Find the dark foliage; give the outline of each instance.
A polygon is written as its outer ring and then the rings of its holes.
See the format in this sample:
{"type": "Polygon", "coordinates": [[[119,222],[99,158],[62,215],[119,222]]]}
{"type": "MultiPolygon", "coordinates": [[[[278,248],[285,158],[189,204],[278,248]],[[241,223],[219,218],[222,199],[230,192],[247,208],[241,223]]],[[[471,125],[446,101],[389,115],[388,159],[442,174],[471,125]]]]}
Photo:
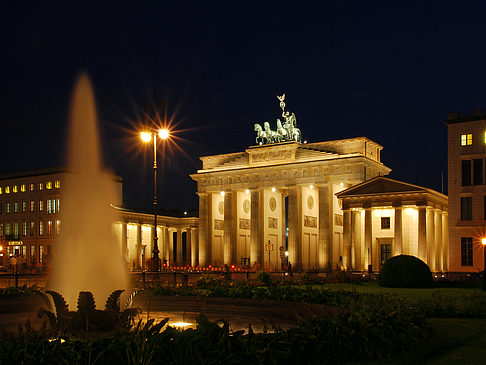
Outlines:
{"type": "Polygon", "coordinates": [[[432,274],[429,267],[421,260],[416,257],[407,255],[399,255],[391,258],[386,262],[381,271],[378,282],[380,286],[398,288],[431,288],[434,286],[432,274]]]}

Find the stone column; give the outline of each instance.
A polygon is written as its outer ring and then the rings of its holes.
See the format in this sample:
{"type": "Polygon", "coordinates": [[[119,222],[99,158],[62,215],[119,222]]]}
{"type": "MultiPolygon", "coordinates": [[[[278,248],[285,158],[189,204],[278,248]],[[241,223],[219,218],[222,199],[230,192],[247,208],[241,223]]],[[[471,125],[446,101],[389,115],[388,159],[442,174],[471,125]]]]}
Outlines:
{"type": "Polygon", "coordinates": [[[435,245],[433,254],[433,258],[435,265],[435,271],[439,272],[443,271],[441,258],[442,254],[442,243],[443,239],[442,234],[442,211],[436,208],[435,212],[435,216],[434,220],[435,224],[435,245]]]}
{"type": "Polygon", "coordinates": [[[192,233],[190,228],[187,228],[186,231],[186,256],[185,260],[184,265],[187,265],[192,266],[192,262],[191,249],[192,248],[191,241],[192,233]]]}
{"type": "Polygon", "coordinates": [[[209,193],[198,193],[199,197],[199,218],[198,231],[199,253],[199,265],[204,266],[208,266],[210,262],[211,258],[211,252],[209,242],[209,202],[209,193]]]}
{"type": "MultiPolygon", "coordinates": [[[[425,262],[427,261],[427,238],[426,231],[427,233],[426,220],[426,206],[419,206],[418,209],[418,258],[425,262]]],[[[406,254],[410,254],[407,251],[406,254]]]]}
{"type": "Polygon", "coordinates": [[[224,199],[224,263],[230,266],[235,263],[236,251],[235,253],[236,245],[236,219],[237,221],[236,212],[236,205],[237,195],[235,191],[229,191],[225,192],[224,199]]]}
{"type": "Polygon", "coordinates": [[[262,227],[264,222],[263,213],[263,207],[261,206],[262,194],[262,190],[251,190],[251,222],[250,245],[250,265],[252,268],[255,263],[263,267],[263,258],[262,254],[263,248],[263,231],[262,227]]]}
{"type": "Polygon", "coordinates": [[[402,207],[400,206],[394,206],[394,238],[393,255],[396,256],[402,254],[403,254],[403,245],[402,236],[403,238],[402,229],[402,207]]]}
{"type": "Polygon", "coordinates": [[[448,272],[449,270],[449,263],[448,259],[449,249],[449,245],[448,224],[448,212],[443,212],[442,217],[442,251],[441,255],[442,263],[442,267],[444,272],[448,272]]]}
{"type": "Polygon", "coordinates": [[[183,259],[182,239],[182,230],[179,228],[177,228],[177,236],[176,251],[177,259],[176,257],[177,264],[178,266],[182,266],[184,264],[183,259]]]}
{"type": "Polygon", "coordinates": [[[198,266],[199,264],[198,260],[199,258],[198,246],[197,239],[197,232],[195,229],[191,228],[191,243],[190,241],[191,249],[191,266],[194,267],[198,266]]]}
{"type": "Polygon", "coordinates": [[[171,266],[177,265],[176,264],[176,257],[174,257],[173,233],[169,227],[167,227],[168,234],[168,238],[169,256],[169,261],[171,266]]]}
{"type": "Polygon", "coordinates": [[[169,235],[170,233],[168,227],[164,227],[163,233],[164,235],[164,257],[167,261],[168,266],[169,265],[172,265],[171,254],[170,255],[171,250],[170,245],[170,239],[169,235]]]}
{"type": "Polygon", "coordinates": [[[142,226],[139,224],[136,225],[137,229],[137,236],[136,249],[137,253],[136,258],[137,256],[136,263],[136,269],[141,269],[142,261],[142,226]]]}
{"type": "Polygon", "coordinates": [[[128,267],[129,263],[128,262],[129,258],[128,257],[128,251],[127,232],[127,225],[126,221],[121,223],[122,228],[121,233],[121,240],[122,256],[124,261],[125,267],[128,267]]]}
{"type": "Polygon", "coordinates": [[[431,271],[434,272],[436,271],[435,258],[435,213],[433,208],[427,208],[426,217],[426,225],[427,233],[426,231],[427,252],[427,256],[426,262],[429,266],[431,271]]]}
{"type": "Polygon", "coordinates": [[[362,249],[361,234],[361,211],[352,211],[352,215],[351,219],[352,223],[352,230],[351,234],[352,236],[352,243],[354,255],[353,268],[360,271],[365,270],[363,259],[362,249]]]}
{"type": "Polygon", "coordinates": [[[351,213],[349,209],[344,209],[343,212],[343,264],[346,269],[351,269],[351,213]]]}
{"type": "MultiPolygon", "coordinates": [[[[152,257],[152,255],[154,247],[154,234],[156,227],[151,227],[150,232],[150,241],[148,245],[147,244],[147,248],[149,252],[146,252],[147,257],[145,258],[152,257]]],[[[158,246],[159,250],[161,249],[160,240],[159,238],[158,240],[158,246]]],[[[160,259],[160,255],[159,253],[159,257],[160,259]]]]}
{"type": "Polygon", "coordinates": [[[288,215],[289,219],[289,231],[288,242],[289,262],[291,263],[294,270],[300,270],[302,267],[302,256],[301,252],[302,246],[302,223],[301,225],[302,215],[301,188],[298,186],[289,187],[289,211],[288,215]]]}
{"type": "Polygon", "coordinates": [[[332,203],[331,190],[328,183],[319,186],[319,237],[319,268],[323,270],[332,270],[331,261],[332,263],[332,203]]]}
{"type": "MultiPolygon", "coordinates": [[[[366,208],[365,211],[365,230],[364,234],[365,242],[365,254],[368,258],[365,269],[368,270],[368,266],[373,264],[373,256],[377,254],[373,252],[372,251],[373,247],[372,246],[372,213],[371,208],[366,208]]],[[[372,269],[376,271],[379,268],[373,267],[372,269]]]]}

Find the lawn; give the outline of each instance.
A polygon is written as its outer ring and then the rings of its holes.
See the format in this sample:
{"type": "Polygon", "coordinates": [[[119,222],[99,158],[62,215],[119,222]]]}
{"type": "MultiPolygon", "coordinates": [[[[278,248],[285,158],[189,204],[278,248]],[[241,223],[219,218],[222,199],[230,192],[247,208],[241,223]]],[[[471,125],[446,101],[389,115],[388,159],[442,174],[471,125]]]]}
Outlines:
{"type": "Polygon", "coordinates": [[[440,288],[420,289],[398,288],[387,288],[378,286],[377,281],[372,281],[370,282],[359,282],[358,284],[350,283],[336,283],[320,285],[316,285],[316,287],[322,287],[333,290],[355,290],[359,292],[367,292],[379,294],[382,293],[390,293],[395,294],[399,297],[415,300],[430,299],[435,294],[440,293],[443,297],[460,298],[464,296],[469,296],[473,294],[477,294],[486,296],[486,292],[479,288],[440,288]]]}
{"type": "Polygon", "coordinates": [[[428,364],[432,365],[465,364],[478,364],[485,363],[486,351],[486,331],[483,330],[486,326],[486,320],[470,319],[430,319],[431,333],[426,339],[421,340],[420,344],[411,351],[402,353],[385,360],[370,361],[355,363],[372,365],[385,364],[428,364]]]}

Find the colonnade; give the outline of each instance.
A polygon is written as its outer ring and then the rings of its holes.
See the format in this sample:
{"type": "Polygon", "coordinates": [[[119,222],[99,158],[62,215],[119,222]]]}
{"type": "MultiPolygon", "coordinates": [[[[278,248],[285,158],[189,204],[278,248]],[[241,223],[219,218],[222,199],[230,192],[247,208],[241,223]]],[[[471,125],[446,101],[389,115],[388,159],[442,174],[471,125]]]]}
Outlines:
{"type": "Polygon", "coordinates": [[[380,270],[383,263],[381,255],[387,251],[380,248],[382,244],[390,245],[390,256],[403,254],[416,256],[429,265],[432,272],[443,272],[448,271],[448,212],[440,207],[436,207],[421,203],[414,205],[403,205],[399,203],[395,203],[391,206],[367,203],[352,208],[346,207],[343,211],[343,245],[344,249],[343,256],[343,263],[345,267],[360,271],[371,269],[375,271],[380,270]],[[383,229],[378,221],[383,215],[373,213],[386,210],[394,225],[388,229],[383,229]]]}
{"type": "Polygon", "coordinates": [[[198,193],[199,197],[199,262],[201,266],[226,264],[240,266],[244,261],[243,253],[247,253],[250,266],[260,268],[278,269],[283,262],[283,254],[288,251],[288,259],[294,269],[315,270],[325,270],[332,266],[339,256],[339,250],[333,242],[333,231],[342,232],[342,226],[336,225],[332,215],[341,213],[333,200],[335,191],[344,189],[341,184],[324,183],[319,185],[309,184],[242,189],[198,193]],[[223,249],[219,250],[222,242],[223,249]],[[224,208],[220,207],[221,201],[224,208]]]}
{"type": "MultiPolygon", "coordinates": [[[[159,225],[157,229],[159,256],[161,263],[170,266],[198,266],[198,261],[197,228],[189,226],[171,226],[159,225]]],[[[148,267],[147,262],[152,256],[154,244],[154,232],[153,225],[137,222],[120,222],[115,224],[115,232],[119,234],[122,256],[126,259],[127,268],[137,270],[148,267]]]]}

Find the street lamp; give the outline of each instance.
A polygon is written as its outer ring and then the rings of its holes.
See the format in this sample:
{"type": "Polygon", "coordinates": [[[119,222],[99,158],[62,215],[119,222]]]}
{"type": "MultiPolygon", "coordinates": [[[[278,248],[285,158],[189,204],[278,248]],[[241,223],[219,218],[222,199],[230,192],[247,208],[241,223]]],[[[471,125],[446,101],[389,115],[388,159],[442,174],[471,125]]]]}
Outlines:
{"type": "Polygon", "coordinates": [[[483,275],[483,290],[486,290],[486,237],[482,237],[484,238],[481,238],[481,243],[483,247],[484,259],[484,265],[483,270],[484,268],[483,275]]]}
{"type": "Polygon", "coordinates": [[[153,199],[154,215],[154,242],[152,254],[152,271],[156,272],[160,271],[159,256],[158,242],[157,231],[157,207],[158,203],[157,198],[157,134],[161,140],[166,140],[169,136],[169,130],[165,129],[161,129],[150,132],[145,131],[140,133],[140,136],[143,142],[148,143],[152,140],[153,142],[153,159],[154,181],[154,195],[153,199]]]}

